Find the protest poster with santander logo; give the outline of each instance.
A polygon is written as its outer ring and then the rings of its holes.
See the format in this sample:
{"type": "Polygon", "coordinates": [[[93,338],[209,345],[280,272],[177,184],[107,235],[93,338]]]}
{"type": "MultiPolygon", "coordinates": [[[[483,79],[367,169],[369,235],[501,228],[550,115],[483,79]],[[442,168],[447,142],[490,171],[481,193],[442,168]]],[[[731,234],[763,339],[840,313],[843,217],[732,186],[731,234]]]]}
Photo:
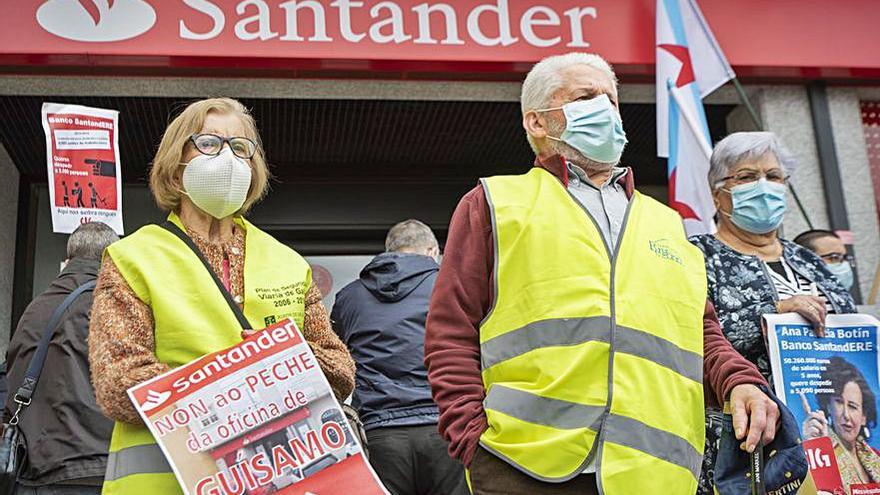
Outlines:
{"type": "Polygon", "coordinates": [[[41,117],[46,140],[47,164],[53,231],[57,233],[71,233],[83,223],[92,222],[102,222],[113,228],[118,235],[123,235],[121,171],[118,138],[118,111],[60,103],[43,103],[41,117]]]}
{"type": "Polygon", "coordinates": [[[128,393],[172,468],[184,492],[189,495],[262,495],[266,494],[301,495],[338,495],[356,493],[360,495],[388,495],[366,460],[363,452],[312,351],[293,322],[286,320],[254,335],[233,347],[208,355],[132,388],[128,393]]]}

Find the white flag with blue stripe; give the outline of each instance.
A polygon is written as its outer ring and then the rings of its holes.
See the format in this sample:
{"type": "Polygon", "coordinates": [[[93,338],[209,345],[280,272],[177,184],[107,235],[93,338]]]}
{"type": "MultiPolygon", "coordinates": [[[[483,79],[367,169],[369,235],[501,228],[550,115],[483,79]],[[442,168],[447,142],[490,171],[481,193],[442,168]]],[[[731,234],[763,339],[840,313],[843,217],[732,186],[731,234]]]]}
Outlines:
{"type": "Polygon", "coordinates": [[[669,204],[682,216],[687,234],[714,233],[715,229],[713,218],[715,210],[707,180],[711,150],[711,139],[702,98],[736,76],[731,68],[694,0],[657,0],[656,48],[657,128],[658,156],[668,158],[669,204]]]}

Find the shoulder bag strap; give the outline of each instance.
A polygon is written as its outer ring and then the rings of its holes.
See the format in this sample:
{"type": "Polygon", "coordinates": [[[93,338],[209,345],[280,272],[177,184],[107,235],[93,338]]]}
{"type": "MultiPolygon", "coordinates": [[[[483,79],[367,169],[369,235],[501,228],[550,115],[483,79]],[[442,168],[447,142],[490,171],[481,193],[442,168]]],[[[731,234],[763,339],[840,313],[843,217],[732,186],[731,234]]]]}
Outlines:
{"type": "Polygon", "coordinates": [[[22,383],[13,397],[14,402],[18,404],[18,408],[10,421],[12,425],[18,424],[22,410],[30,404],[47,356],[49,344],[56,328],[65,312],[78,297],[85,292],[94,290],[97,281],[92,280],[81,285],[68,295],[52,314],[44,330],[35,353],[31,360],[27,369],[22,383]]]}
{"type": "Polygon", "coordinates": [[[247,330],[251,330],[252,326],[234,300],[232,296],[212,268],[207,260],[189,236],[178,226],[170,221],[166,221],[161,226],[179,238],[188,246],[199,259],[209,273],[243,329],[247,330]]]}

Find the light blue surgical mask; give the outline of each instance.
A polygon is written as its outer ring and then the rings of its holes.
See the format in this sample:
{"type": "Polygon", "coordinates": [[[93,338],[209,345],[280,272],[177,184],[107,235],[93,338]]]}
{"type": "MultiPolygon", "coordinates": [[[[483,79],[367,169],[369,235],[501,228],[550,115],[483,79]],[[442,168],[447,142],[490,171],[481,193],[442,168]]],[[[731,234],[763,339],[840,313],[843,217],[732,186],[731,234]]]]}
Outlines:
{"type": "Polygon", "coordinates": [[[620,159],[627,140],[620,117],[607,95],[603,94],[589,100],[574,101],[561,107],[537,110],[539,112],[562,110],[566,119],[566,128],[560,137],[548,136],[549,139],[565,143],[574,148],[587,158],[596,162],[616,164],[620,159]]]}
{"type": "Polygon", "coordinates": [[[725,213],[736,226],[750,233],[763,234],[776,230],[783,220],[786,210],[786,185],[772,182],[762,178],[757,181],[739,185],[725,191],[730,193],[732,198],[732,210],[730,214],[725,213]]]}
{"type": "Polygon", "coordinates": [[[826,267],[848,291],[854,285],[854,276],[852,267],[850,263],[844,260],[843,262],[831,264],[826,264],[826,267]]]}

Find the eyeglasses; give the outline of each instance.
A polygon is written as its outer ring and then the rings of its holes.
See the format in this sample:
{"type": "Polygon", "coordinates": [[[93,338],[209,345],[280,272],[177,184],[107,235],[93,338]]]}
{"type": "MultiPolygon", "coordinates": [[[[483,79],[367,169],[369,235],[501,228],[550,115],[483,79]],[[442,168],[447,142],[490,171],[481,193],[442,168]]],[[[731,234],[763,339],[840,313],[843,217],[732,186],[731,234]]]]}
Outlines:
{"type": "Polygon", "coordinates": [[[243,137],[233,137],[227,138],[212,134],[195,134],[190,137],[190,141],[200,153],[211,156],[215,156],[220,154],[225,143],[228,143],[231,150],[236,156],[245,159],[250,159],[256,154],[257,146],[253,140],[243,137]]]}
{"type": "Polygon", "coordinates": [[[843,253],[826,253],[828,254],[819,255],[822,260],[827,262],[830,264],[837,264],[841,263],[845,261],[852,264],[854,259],[852,255],[843,253]]]}
{"type": "Polygon", "coordinates": [[[721,178],[721,181],[726,181],[732,179],[738,184],[743,184],[757,181],[765,177],[767,181],[782,184],[786,183],[790,176],[786,175],[779,169],[775,169],[764,173],[752,170],[744,170],[732,175],[721,178]]]}

